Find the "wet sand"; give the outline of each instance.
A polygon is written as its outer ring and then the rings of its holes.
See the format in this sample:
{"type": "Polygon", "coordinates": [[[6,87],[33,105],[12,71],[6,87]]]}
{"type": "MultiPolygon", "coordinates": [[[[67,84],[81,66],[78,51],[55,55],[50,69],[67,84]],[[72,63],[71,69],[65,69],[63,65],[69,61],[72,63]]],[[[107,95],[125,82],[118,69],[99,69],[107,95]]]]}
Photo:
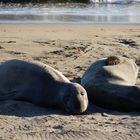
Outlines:
{"type": "MultiPolygon", "coordinates": [[[[134,59],[140,66],[140,25],[123,25],[101,24],[97,25],[63,24],[24,24],[0,24],[0,61],[3,61],[15,58],[30,61],[36,60],[48,64],[62,72],[67,77],[71,80],[78,82],[84,72],[90,64],[100,58],[106,57],[110,55],[119,55],[134,59]]],[[[24,140],[28,139],[31,140],[36,139],[41,140],[45,139],[54,140],[62,139],[63,140],[79,140],[83,139],[90,140],[125,140],[123,139],[132,140],[140,140],[140,113],[136,112],[126,113],[104,109],[91,104],[88,109],[87,112],[82,115],[70,115],[61,110],[48,108],[43,108],[29,103],[17,101],[0,101],[0,139],[9,140],[24,140]]],[[[140,77],[137,80],[137,85],[140,85],[140,77]]]]}

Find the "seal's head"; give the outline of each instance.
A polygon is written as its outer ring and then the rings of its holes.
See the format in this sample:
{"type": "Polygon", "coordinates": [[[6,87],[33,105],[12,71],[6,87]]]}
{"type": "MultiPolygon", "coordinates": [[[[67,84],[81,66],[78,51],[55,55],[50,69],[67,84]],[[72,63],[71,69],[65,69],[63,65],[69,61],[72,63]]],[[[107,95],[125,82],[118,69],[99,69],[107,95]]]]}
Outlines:
{"type": "Polygon", "coordinates": [[[80,85],[76,83],[68,83],[66,84],[65,84],[61,92],[63,92],[62,99],[63,105],[66,111],[70,113],[79,114],[80,114],[86,111],[86,110],[88,106],[88,99],[86,90],[80,85]]]}

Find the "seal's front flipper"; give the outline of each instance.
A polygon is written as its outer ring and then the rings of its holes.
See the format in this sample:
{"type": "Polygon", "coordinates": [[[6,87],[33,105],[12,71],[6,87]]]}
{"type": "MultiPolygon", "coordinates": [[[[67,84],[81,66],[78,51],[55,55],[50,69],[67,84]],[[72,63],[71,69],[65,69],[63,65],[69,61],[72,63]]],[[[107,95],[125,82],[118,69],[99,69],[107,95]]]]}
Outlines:
{"type": "Polygon", "coordinates": [[[5,95],[0,95],[0,101],[5,100],[21,100],[22,98],[21,94],[16,90],[13,90],[13,91],[5,93],[3,94],[5,95]]]}

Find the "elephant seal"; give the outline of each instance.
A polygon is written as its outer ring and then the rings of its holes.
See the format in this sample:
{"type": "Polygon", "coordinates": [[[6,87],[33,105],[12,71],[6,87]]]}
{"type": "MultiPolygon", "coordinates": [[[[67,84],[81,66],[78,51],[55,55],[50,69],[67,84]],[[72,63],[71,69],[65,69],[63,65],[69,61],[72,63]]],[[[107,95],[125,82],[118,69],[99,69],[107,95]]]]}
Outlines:
{"type": "Polygon", "coordinates": [[[121,111],[140,111],[140,87],[139,87],[135,85],[138,73],[138,68],[134,61],[130,59],[124,57],[118,56],[111,56],[109,57],[98,60],[89,67],[83,75],[82,79],[81,80],[81,85],[86,89],[88,96],[89,100],[93,103],[102,107],[121,111]]]}
{"type": "Polygon", "coordinates": [[[74,114],[79,114],[83,112],[87,109],[88,103],[87,93],[86,92],[84,88],[79,84],[70,82],[62,73],[49,66],[42,63],[32,62],[27,62],[22,60],[18,60],[14,59],[15,60],[9,60],[1,63],[0,66],[0,100],[10,100],[8,99],[28,101],[35,104],[45,107],[56,107],[64,109],[68,112],[74,114]]]}

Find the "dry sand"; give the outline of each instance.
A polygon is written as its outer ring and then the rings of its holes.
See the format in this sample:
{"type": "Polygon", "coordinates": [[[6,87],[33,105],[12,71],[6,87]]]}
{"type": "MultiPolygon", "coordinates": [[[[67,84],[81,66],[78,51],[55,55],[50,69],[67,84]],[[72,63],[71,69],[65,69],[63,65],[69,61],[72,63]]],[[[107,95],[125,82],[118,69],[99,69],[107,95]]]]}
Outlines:
{"type": "MultiPolygon", "coordinates": [[[[21,24],[17,25],[5,24],[7,25],[0,24],[0,61],[16,58],[26,60],[36,60],[41,61],[59,70],[71,80],[79,81],[80,78],[88,66],[93,62],[100,58],[109,56],[110,55],[122,55],[136,60],[137,64],[140,65],[140,25],[76,25],[60,24],[62,25],[53,24],[43,25],[21,24]]],[[[129,113],[125,113],[103,109],[93,105],[90,105],[86,113],[82,115],[70,115],[61,110],[46,108],[42,108],[29,103],[17,101],[0,101],[0,140],[27,140],[25,139],[34,140],[74,140],[140,140],[140,113],[136,112],[129,113]]],[[[140,78],[138,78],[137,84],[140,85],[140,78]]]]}

